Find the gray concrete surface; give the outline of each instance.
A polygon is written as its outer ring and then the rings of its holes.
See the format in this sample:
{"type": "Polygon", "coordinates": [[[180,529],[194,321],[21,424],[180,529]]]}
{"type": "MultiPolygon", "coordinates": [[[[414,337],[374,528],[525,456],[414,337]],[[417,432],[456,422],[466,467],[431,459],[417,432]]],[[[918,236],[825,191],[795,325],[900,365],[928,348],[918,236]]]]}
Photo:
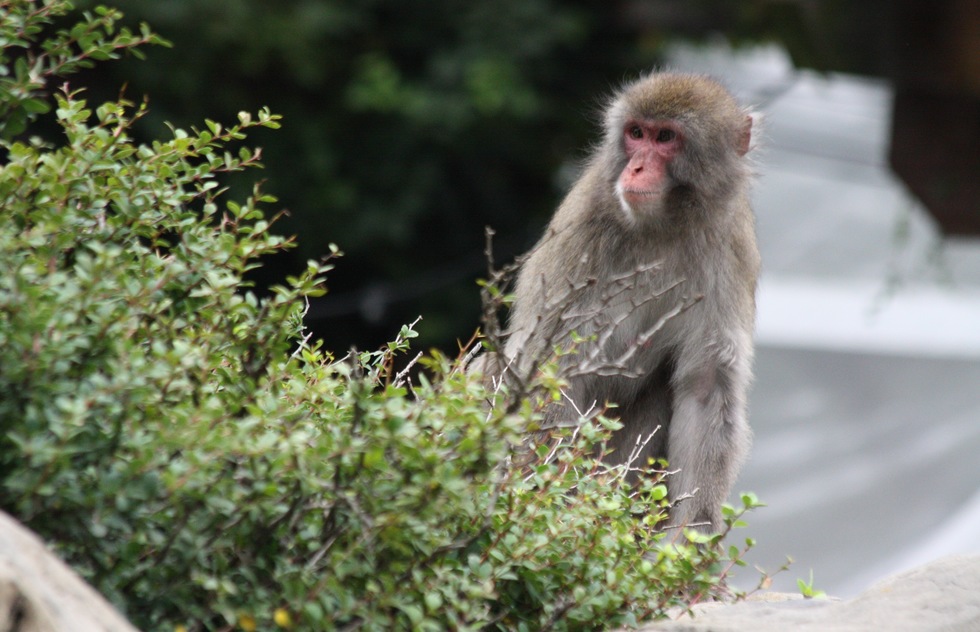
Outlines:
{"type": "Polygon", "coordinates": [[[648,631],[669,630],[675,632],[866,632],[917,632],[928,631],[973,632],[980,629],[980,593],[975,589],[980,582],[980,556],[957,556],[946,558],[881,581],[854,598],[846,600],[820,599],[803,600],[784,593],[767,593],[733,605],[710,603],[695,605],[694,616],[682,614],[673,620],[655,623],[641,629],[648,631]]]}
{"type": "MultiPolygon", "coordinates": [[[[816,586],[841,597],[855,594],[883,575],[929,560],[916,553],[971,503],[980,482],[980,362],[970,360],[882,356],[844,352],[763,347],[758,351],[756,384],[750,404],[755,440],[751,456],[736,487],[755,492],[769,505],[750,514],[744,535],[753,536],[760,544],[748,560],[772,571],[790,554],[796,561],[789,572],[776,578],[775,589],[796,590],[796,578],[807,578],[812,568],[816,586]]],[[[980,551],[980,521],[975,531],[945,538],[934,557],[947,553],[980,551]]],[[[755,583],[754,573],[741,571],[740,584],[746,588],[755,583]]]]}

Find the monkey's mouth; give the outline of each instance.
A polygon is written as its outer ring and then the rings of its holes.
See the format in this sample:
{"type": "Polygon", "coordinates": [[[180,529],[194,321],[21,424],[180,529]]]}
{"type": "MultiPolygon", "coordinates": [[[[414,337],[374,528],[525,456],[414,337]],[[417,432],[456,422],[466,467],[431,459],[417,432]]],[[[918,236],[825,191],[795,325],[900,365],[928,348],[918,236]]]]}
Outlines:
{"type": "Polygon", "coordinates": [[[660,190],[622,189],[620,195],[622,201],[632,206],[639,205],[643,207],[648,206],[650,202],[659,198],[662,194],[660,190]]]}
{"type": "Polygon", "coordinates": [[[616,196],[625,215],[631,221],[637,220],[637,214],[649,215],[651,213],[658,214],[658,208],[662,207],[664,191],[658,187],[647,189],[642,189],[634,187],[623,187],[621,183],[617,183],[615,190],[616,196]]]}

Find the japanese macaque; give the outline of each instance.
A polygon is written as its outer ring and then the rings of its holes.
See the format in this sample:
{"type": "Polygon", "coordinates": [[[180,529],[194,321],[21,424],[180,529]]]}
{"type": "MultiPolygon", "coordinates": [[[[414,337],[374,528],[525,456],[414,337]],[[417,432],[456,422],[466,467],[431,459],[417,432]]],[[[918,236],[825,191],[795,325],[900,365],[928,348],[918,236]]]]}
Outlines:
{"type": "Polygon", "coordinates": [[[606,413],[618,417],[624,426],[613,437],[605,460],[644,470],[654,459],[667,458],[672,475],[666,479],[672,506],[669,524],[716,532],[723,527],[721,509],[751,443],[746,417],[746,396],[751,377],[756,284],[760,266],[749,194],[751,169],[748,158],[754,118],[720,85],[704,76],[656,72],[627,85],[614,96],[604,114],[604,137],[519,272],[503,360],[512,371],[528,371],[556,345],[576,348],[559,360],[569,381],[564,400],[545,411],[548,424],[574,423],[581,415],[613,405],[606,413]]]}

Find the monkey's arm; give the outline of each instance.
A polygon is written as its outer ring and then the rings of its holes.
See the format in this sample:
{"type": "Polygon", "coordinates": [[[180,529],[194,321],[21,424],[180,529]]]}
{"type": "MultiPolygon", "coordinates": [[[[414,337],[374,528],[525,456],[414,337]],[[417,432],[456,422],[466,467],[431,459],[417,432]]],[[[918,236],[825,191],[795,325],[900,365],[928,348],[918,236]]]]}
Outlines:
{"type": "Polygon", "coordinates": [[[749,384],[752,349],[750,333],[741,332],[721,339],[705,347],[686,350],[679,359],[673,379],[674,399],[668,437],[668,459],[671,470],[677,470],[668,483],[672,500],[691,495],[671,511],[671,525],[696,525],[705,532],[716,532],[722,528],[721,504],[726,500],[749,447],[751,435],[746,418],[746,396],[749,384]]]}

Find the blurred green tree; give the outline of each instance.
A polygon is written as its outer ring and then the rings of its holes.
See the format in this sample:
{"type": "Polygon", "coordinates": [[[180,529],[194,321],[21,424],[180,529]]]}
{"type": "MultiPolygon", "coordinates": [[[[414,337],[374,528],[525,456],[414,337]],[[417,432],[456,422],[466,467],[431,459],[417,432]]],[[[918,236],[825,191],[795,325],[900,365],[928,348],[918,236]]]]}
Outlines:
{"type": "Polygon", "coordinates": [[[590,133],[591,104],[611,86],[610,80],[651,66],[652,56],[636,54],[634,42],[611,36],[620,31],[615,10],[590,3],[525,0],[473,3],[460,0],[288,0],[272,3],[256,0],[168,0],[121,0],[117,3],[131,21],[147,21],[175,44],[172,50],[155,50],[138,66],[121,61],[84,80],[101,97],[114,97],[125,80],[130,99],[152,94],[152,111],[141,124],[147,137],[160,133],[164,120],[183,126],[207,116],[233,117],[239,110],[267,106],[284,115],[282,132],[255,136],[269,164],[267,188],[278,196],[290,215],[275,227],[281,234],[298,234],[299,247],[286,258],[269,261],[259,281],[274,282],[336,241],[346,254],[330,281],[332,294],[313,306],[308,317],[315,332],[333,346],[375,346],[403,323],[424,312],[423,343],[449,346],[454,338],[469,336],[478,321],[478,295],[473,280],[483,272],[484,226],[497,229],[501,254],[508,257],[528,247],[561,194],[560,165],[581,154],[590,133]]]}

